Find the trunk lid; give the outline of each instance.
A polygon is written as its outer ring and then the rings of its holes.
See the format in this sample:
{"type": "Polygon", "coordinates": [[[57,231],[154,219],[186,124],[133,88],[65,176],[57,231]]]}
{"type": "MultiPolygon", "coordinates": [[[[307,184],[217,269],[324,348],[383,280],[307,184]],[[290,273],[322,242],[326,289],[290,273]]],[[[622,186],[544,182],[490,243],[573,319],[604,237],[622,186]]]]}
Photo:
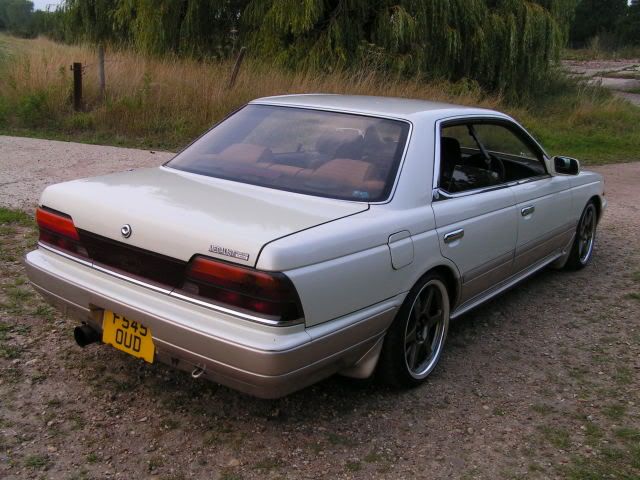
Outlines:
{"type": "Polygon", "coordinates": [[[40,205],[71,215],[77,228],[128,245],[186,262],[196,253],[244,265],[254,266],[263,246],[271,241],[320,224],[367,210],[368,204],[309,196],[203,176],[162,167],[125,172],[62,183],[48,187],[41,196],[40,205]],[[120,231],[124,225],[130,225],[131,233],[127,239],[120,231]]]}

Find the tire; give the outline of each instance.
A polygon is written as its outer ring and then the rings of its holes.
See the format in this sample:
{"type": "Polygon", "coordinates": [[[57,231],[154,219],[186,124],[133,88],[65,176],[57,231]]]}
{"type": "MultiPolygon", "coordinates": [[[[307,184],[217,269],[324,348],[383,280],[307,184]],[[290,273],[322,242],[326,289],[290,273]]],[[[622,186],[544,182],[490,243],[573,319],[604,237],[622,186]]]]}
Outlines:
{"type": "Polygon", "coordinates": [[[566,268],[570,270],[579,270],[587,266],[590,262],[592,258],[595,241],[597,225],[597,210],[593,201],[589,201],[583,211],[576,229],[576,233],[569,257],[566,264],[566,268]]]}
{"type": "Polygon", "coordinates": [[[396,387],[409,388],[422,384],[435,368],[441,356],[448,330],[450,309],[449,296],[444,279],[435,273],[428,273],[411,289],[386,335],[378,368],[379,376],[383,382],[396,387]]]}

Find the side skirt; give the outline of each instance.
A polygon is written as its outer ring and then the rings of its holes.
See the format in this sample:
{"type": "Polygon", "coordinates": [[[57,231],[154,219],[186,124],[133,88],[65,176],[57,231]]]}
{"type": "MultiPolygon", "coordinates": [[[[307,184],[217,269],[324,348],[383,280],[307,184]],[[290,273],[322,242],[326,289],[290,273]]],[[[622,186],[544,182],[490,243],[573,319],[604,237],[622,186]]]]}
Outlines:
{"type": "Polygon", "coordinates": [[[532,265],[528,268],[520,272],[501,282],[494,287],[479,295],[467,301],[456,308],[449,318],[453,319],[456,318],[473,309],[490,299],[498,295],[511,288],[521,281],[553,262],[563,255],[561,252],[556,252],[532,265]]]}

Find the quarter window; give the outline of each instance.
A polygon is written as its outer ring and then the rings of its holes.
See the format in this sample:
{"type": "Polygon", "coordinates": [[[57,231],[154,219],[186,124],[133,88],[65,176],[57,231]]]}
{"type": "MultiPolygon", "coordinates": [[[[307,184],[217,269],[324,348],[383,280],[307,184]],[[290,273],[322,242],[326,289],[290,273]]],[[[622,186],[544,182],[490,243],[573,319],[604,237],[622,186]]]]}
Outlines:
{"type": "Polygon", "coordinates": [[[446,126],[442,128],[440,142],[441,150],[439,187],[450,193],[461,192],[539,176],[546,174],[542,153],[525,135],[516,129],[501,124],[479,121],[446,126]]]}

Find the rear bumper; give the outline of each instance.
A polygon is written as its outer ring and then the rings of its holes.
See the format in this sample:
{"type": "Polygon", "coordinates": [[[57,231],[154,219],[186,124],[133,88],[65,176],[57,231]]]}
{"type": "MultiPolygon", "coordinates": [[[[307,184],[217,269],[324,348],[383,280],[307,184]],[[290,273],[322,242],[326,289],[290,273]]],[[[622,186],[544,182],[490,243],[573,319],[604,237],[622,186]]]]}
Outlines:
{"type": "Polygon", "coordinates": [[[287,327],[275,327],[262,325],[186,302],[118,278],[43,249],[37,249],[26,256],[27,274],[34,287],[48,301],[70,317],[101,331],[102,311],[108,309],[141,322],[151,328],[156,351],[156,360],[190,372],[197,367],[204,369],[203,376],[232,388],[263,398],[277,398],[316,382],[332,374],[353,366],[376,346],[393,319],[403,298],[396,297],[355,313],[309,328],[300,325],[287,327]]]}

